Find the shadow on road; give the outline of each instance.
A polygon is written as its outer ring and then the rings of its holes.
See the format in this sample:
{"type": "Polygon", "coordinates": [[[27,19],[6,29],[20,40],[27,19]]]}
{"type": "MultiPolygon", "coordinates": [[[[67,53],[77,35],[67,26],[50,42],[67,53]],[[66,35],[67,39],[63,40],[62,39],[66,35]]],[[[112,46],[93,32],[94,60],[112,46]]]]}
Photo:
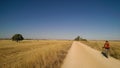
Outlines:
{"type": "Polygon", "coordinates": [[[102,52],[101,53],[104,57],[108,58],[109,57],[105,54],[107,53],[102,52]]]}

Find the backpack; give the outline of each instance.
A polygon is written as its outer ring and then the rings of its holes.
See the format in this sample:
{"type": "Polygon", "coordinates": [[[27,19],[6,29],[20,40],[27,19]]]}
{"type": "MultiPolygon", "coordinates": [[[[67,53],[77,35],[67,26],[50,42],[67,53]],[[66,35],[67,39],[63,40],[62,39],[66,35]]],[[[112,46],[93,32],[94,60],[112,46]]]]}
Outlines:
{"type": "Polygon", "coordinates": [[[109,49],[110,47],[109,48],[109,43],[105,43],[105,46],[104,44],[105,49],[109,49]]]}

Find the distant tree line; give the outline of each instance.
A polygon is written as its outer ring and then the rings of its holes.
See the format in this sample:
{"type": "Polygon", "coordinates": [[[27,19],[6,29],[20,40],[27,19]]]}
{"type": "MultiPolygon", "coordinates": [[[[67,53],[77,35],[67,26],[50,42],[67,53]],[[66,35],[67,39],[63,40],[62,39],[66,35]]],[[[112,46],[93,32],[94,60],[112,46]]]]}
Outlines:
{"type": "MultiPolygon", "coordinates": [[[[16,34],[14,35],[13,35],[11,39],[14,41],[18,42],[24,40],[24,36],[23,38],[22,34],[16,34]]],[[[85,39],[79,36],[78,36],[73,40],[78,41],[87,41],[87,39],[85,39]]],[[[30,38],[29,40],[31,40],[30,38]]],[[[2,39],[2,38],[1,37],[1,39],[2,39]]],[[[7,39],[8,39],[8,38],[7,37],[7,39]]]]}
{"type": "Polygon", "coordinates": [[[73,40],[78,41],[87,41],[87,39],[85,39],[79,36],[78,36],[73,40]]]}

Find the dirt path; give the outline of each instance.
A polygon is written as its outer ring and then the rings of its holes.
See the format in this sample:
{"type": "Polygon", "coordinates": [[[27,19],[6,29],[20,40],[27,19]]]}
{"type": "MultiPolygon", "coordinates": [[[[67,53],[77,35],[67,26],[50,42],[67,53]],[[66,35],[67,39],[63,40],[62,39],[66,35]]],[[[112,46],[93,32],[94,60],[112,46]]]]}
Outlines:
{"type": "Polygon", "coordinates": [[[120,68],[120,61],[115,59],[111,57],[107,58],[102,55],[101,52],[98,51],[91,48],[86,45],[79,42],[75,42],[77,41],[73,42],[72,46],[68,53],[68,55],[67,55],[61,68],[120,68]]]}

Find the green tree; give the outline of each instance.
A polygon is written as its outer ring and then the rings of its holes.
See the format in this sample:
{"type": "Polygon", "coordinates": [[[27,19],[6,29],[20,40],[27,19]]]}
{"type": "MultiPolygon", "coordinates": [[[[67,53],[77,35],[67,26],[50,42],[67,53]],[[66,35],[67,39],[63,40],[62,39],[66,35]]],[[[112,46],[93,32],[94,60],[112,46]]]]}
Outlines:
{"type": "Polygon", "coordinates": [[[79,36],[78,36],[73,40],[78,41],[87,41],[87,39],[82,38],[79,36]]]}
{"type": "Polygon", "coordinates": [[[12,40],[18,42],[24,40],[23,36],[20,34],[15,34],[14,36],[13,34],[12,40]]]}
{"type": "Polygon", "coordinates": [[[78,36],[73,40],[78,41],[80,40],[80,36],[78,36]]]}

